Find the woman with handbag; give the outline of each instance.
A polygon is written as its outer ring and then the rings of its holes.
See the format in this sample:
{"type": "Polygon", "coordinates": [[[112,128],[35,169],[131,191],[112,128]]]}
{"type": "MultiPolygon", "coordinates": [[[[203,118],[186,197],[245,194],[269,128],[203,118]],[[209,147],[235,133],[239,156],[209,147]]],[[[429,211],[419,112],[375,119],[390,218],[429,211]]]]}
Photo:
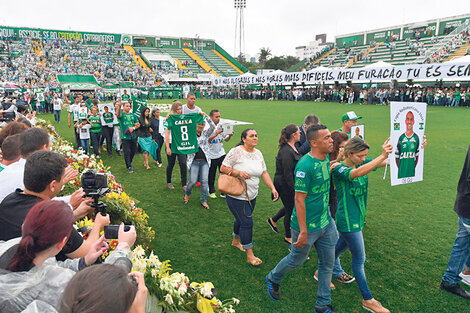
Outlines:
{"type": "Polygon", "coordinates": [[[263,261],[256,257],[253,252],[252,234],[253,226],[252,214],[255,206],[259,187],[259,178],[261,177],[264,182],[271,190],[274,202],[278,199],[278,194],[268,173],[262,153],[255,148],[258,142],[257,132],[253,129],[249,128],[244,130],[241,135],[241,140],[236,147],[230,150],[223,162],[220,171],[231,176],[242,180],[244,191],[240,194],[232,194],[224,190],[227,194],[226,199],[228,206],[235,218],[232,245],[247,253],[247,261],[254,266],[259,266],[263,261]]]}
{"type": "Polygon", "coordinates": [[[267,220],[273,231],[278,232],[276,222],[282,217],[284,217],[284,222],[285,236],[284,241],[290,244],[292,243],[290,227],[290,221],[295,202],[295,189],[294,191],[295,179],[294,174],[295,166],[302,156],[294,145],[300,141],[300,130],[298,126],[294,124],[290,124],[282,129],[279,141],[279,150],[276,159],[276,170],[274,178],[274,184],[279,193],[283,206],[276,214],[267,220]]]}

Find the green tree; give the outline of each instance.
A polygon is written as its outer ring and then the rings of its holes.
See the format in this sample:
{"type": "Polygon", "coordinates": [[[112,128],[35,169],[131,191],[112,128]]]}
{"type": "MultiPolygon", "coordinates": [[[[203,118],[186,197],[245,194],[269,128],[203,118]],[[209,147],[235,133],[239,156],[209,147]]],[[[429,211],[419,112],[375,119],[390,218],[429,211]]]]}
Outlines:
{"type": "Polygon", "coordinates": [[[272,54],[270,49],[266,47],[267,48],[261,48],[260,50],[259,63],[264,64],[272,54]]]}

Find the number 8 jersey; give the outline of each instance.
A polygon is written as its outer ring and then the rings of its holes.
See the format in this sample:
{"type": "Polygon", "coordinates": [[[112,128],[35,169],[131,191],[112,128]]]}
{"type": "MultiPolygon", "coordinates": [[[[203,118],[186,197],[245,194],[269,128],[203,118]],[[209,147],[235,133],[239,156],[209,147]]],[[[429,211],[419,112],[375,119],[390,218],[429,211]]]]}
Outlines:
{"type": "Polygon", "coordinates": [[[204,124],[204,118],[201,114],[195,113],[191,113],[189,114],[171,114],[167,121],[167,127],[171,132],[171,152],[177,154],[190,154],[198,152],[197,135],[197,124],[204,124]]]}

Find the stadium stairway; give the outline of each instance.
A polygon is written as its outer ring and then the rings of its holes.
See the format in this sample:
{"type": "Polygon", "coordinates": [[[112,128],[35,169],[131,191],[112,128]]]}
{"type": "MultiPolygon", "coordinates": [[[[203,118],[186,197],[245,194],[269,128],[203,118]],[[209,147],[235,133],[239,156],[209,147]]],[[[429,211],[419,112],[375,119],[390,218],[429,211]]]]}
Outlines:
{"type": "Polygon", "coordinates": [[[183,65],[181,61],[177,58],[173,58],[176,62],[178,66],[178,69],[182,69],[184,70],[188,69],[187,67],[183,65]]]}
{"type": "MultiPolygon", "coordinates": [[[[378,42],[380,43],[376,43],[376,47],[374,48],[372,47],[367,48],[364,50],[362,51],[365,51],[363,58],[365,58],[376,48],[379,49],[383,42],[378,42]]],[[[346,66],[346,68],[352,67],[355,63],[359,61],[356,54],[356,56],[353,58],[351,58],[346,66]]],[[[359,52],[361,52],[360,50],[359,52]]]]}
{"type": "Polygon", "coordinates": [[[198,64],[183,51],[180,49],[163,48],[159,48],[163,53],[167,53],[168,54],[174,59],[179,61],[185,68],[179,68],[179,69],[191,71],[193,74],[202,73],[206,73],[206,71],[201,68],[198,64]]]}
{"type": "Polygon", "coordinates": [[[214,74],[220,76],[217,72],[216,72],[205,62],[190,49],[188,48],[182,48],[183,51],[190,57],[194,60],[208,73],[214,74]]]}
{"type": "Polygon", "coordinates": [[[465,43],[467,44],[464,44],[459,48],[455,50],[455,52],[448,56],[443,62],[447,62],[453,59],[461,57],[466,55],[467,49],[469,46],[470,48],[470,43],[465,43]]]}
{"type": "MultiPolygon", "coordinates": [[[[225,62],[237,72],[241,75],[245,74],[244,73],[244,72],[237,67],[231,62],[226,58],[219,53],[219,52],[215,50],[211,50],[211,52],[217,56],[225,62]]],[[[208,53],[209,51],[205,52],[208,53]]]]}
{"type": "Polygon", "coordinates": [[[141,57],[136,57],[136,53],[133,47],[128,45],[124,45],[124,48],[131,54],[134,61],[140,66],[146,70],[151,71],[151,70],[145,62],[141,57]]]}
{"type": "Polygon", "coordinates": [[[316,65],[320,63],[320,62],[326,58],[331,54],[335,53],[337,49],[335,48],[332,49],[328,51],[323,55],[319,57],[319,58],[314,61],[312,65],[316,65]]]}

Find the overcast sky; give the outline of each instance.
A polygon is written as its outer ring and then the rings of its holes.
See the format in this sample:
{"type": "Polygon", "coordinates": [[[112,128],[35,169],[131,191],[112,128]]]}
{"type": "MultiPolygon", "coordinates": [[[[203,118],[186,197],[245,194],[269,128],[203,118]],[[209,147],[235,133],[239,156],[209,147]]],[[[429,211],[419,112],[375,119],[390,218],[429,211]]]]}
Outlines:
{"type": "MultiPolygon", "coordinates": [[[[234,51],[235,17],[234,0],[131,0],[81,0],[13,1],[1,0],[1,11],[0,24],[7,26],[20,26],[67,30],[139,34],[162,36],[183,36],[213,39],[232,55],[234,51]]],[[[294,0],[283,1],[277,0],[247,0],[247,7],[245,11],[245,54],[254,56],[263,47],[269,47],[274,55],[295,55],[295,46],[308,44],[316,34],[327,33],[327,41],[334,41],[334,36],[384,27],[470,13],[469,0],[442,1],[432,0],[420,1],[402,0],[388,1],[374,0],[334,1],[294,0]]]]}

